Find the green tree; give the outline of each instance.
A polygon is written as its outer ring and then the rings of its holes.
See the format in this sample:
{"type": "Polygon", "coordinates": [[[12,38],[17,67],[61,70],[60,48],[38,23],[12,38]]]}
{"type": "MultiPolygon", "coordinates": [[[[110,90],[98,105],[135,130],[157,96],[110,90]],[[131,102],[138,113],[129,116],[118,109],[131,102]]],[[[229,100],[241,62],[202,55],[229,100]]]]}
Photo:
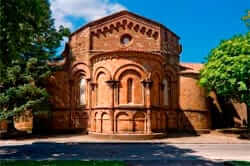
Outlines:
{"type": "Polygon", "coordinates": [[[250,32],[246,33],[248,34],[236,36],[231,39],[222,42],[214,49],[210,52],[203,70],[201,72],[200,84],[204,87],[208,89],[208,91],[215,91],[219,95],[225,97],[225,99],[238,101],[247,105],[248,121],[248,130],[250,131],[250,97],[250,32]]]}
{"type": "Polygon", "coordinates": [[[0,41],[1,45],[0,50],[0,120],[5,119],[27,109],[31,109],[35,111],[44,106],[48,106],[49,102],[48,98],[49,96],[46,90],[46,80],[52,73],[54,69],[48,65],[48,60],[55,55],[56,51],[64,37],[69,35],[69,30],[61,26],[58,30],[54,25],[54,21],[51,16],[50,5],[48,0],[0,0],[0,41]]]}
{"type": "Polygon", "coordinates": [[[246,13],[246,15],[242,17],[242,19],[245,23],[248,29],[250,30],[250,10],[247,10],[246,13]]]}

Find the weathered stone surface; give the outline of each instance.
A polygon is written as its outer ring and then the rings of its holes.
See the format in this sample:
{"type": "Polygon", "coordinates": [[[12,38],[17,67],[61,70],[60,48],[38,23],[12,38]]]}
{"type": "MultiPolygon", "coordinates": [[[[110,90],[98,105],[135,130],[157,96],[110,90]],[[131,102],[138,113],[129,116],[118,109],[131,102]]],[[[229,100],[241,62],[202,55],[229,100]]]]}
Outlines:
{"type": "Polygon", "coordinates": [[[210,129],[210,119],[209,108],[206,102],[206,97],[204,91],[197,84],[197,78],[198,70],[194,69],[195,65],[191,66],[180,65],[179,58],[181,51],[181,46],[179,43],[179,37],[161,24],[155,22],[126,11],[120,12],[88,24],[71,34],[68,46],[64,52],[65,59],[64,69],[56,74],[50,79],[48,88],[52,95],[52,100],[54,104],[53,120],[52,125],[54,129],[82,129],[89,132],[98,134],[146,134],[166,132],[169,129],[194,129],[210,129]],[[80,80],[86,79],[86,86],[80,89],[80,80]],[[87,100],[80,103],[80,98],[87,100]]]}

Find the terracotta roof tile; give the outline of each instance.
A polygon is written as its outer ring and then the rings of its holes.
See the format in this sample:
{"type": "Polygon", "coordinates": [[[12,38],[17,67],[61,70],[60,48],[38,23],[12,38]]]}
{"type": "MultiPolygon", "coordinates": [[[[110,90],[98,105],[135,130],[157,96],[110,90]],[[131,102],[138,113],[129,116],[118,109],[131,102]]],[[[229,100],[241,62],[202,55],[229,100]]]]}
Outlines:
{"type": "Polygon", "coordinates": [[[186,73],[190,73],[199,74],[200,70],[203,68],[204,64],[198,63],[181,63],[180,66],[182,69],[180,73],[182,74],[186,73]]]}

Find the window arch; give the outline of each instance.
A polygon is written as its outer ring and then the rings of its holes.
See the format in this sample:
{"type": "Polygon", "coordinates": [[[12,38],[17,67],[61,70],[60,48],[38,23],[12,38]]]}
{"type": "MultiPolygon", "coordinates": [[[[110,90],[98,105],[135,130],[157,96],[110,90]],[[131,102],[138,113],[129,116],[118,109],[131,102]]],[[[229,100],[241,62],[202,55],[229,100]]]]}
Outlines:
{"type": "Polygon", "coordinates": [[[80,96],[80,105],[86,105],[86,79],[82,78],[81,77],[79,85],[80,89],[80,94],[79,92],[80,96]]]}
{"type": "Polygon", "coordinates": [[[127,103],[130,104],[128,103],[133,103],[133,98],[132,100],[133,94],[132,95],[133,91],[133,79],[131,78],[130,77],[127,81],[127,103]]]}
{"type": "Polygon", "coordinates": [[[151,89],[151,104],[154,105],[159,105],[160,103],[160,91],[161,93],[160,84],[161,82],[160,81],[161,79],[159,74],[157,73],[153,73],[151,78],[153,81],[153,85],[151,89]]]}
{"type": "Polygon", "coordinates": [[[95,106],[101,107],[106,106],[111,106],[112,104],[112,99],[111,90],[107,82],[110,79],[107,73],[102,71],[98,73],[96,78],[96,82],[95,97],[95,106]],[[103,97],[104,96],[106,97],[103,97]]]}
{"type": "Polygon", "coordinates": [[[134,70],[127,70],[120,74],[119,80],[120,82],[118,92],[118,101],[119,105],[125,104],[142,104],[143,102],[143,91],[142,89],[143,87],[141,83],[141,74],[134,70]]]}

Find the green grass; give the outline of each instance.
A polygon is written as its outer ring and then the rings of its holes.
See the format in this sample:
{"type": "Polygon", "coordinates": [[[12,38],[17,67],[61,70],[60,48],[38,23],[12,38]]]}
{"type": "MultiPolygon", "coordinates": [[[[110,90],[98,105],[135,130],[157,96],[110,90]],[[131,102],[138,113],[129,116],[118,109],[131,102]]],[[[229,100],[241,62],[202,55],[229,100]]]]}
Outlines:
{"type": "Polygon", "coordinates": [[[0,166],[125,166],[127,165],[123,162],[119,161],[78,161],[74,160],[70,161],[65,160],[61,160],[43,161],[37,161],[23,160],[15,161],[10,160],[6,161],[0,161],[0,166]]]}
{"type": "Polygon", "coordinates": [[[226,162],[233,166],[250,166],[250,162],[248,161],[229,161],[231,162],[226,162]]]}

